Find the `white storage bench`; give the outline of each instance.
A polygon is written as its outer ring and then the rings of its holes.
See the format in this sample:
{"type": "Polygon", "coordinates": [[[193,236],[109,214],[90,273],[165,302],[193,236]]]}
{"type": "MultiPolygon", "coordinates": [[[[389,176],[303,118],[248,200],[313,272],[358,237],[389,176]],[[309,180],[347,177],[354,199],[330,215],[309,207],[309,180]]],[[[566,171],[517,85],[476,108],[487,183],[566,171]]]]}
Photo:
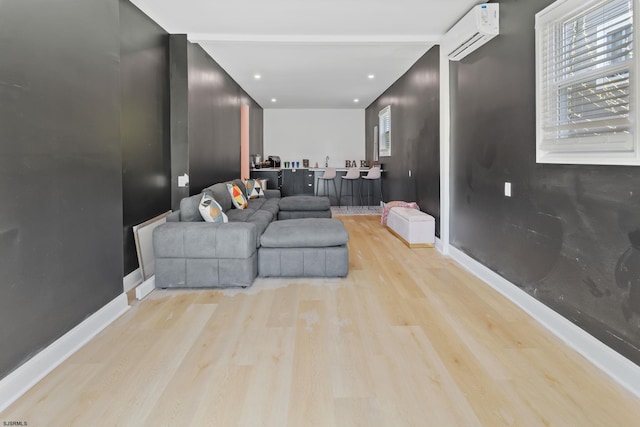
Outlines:
{"type": "Polygon", "coordinates": [[[387,226],[390,232],[400,238],[405,244],[411,248],[426,247],[433,247],[435,242],[435,221],[433,217],[421,211],[411,208],[395,207],[390,209],[387,219],[387,226]]]}

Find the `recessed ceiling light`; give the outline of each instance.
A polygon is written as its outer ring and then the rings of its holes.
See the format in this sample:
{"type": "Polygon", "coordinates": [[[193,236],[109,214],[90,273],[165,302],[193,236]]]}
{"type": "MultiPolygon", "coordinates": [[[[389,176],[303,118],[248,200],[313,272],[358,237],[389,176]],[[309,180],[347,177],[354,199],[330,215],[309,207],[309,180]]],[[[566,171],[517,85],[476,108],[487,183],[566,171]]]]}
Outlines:
{"type": "Polygon", "coordinates": [[[261,75],[259,74],[254,74],[254,79],[258,80],[261,79],[261,75]]]}
{"type": "Polygon", "coordinates": [[[276,98],[272,98],[271,101],[273,103],[274,103],[278,100],[276,98]]]}
{"type": "Polygon", "coordinates": [[[368,77],[368,79],[374,79],[375,77],[375,75],[373,74],[369,74],[368,77]]]}
{"type": "Polygon", "coordinates": [[[353,100],[354,103],[358,103],[359,101],[359,99],[357,98],[353,100]]]}

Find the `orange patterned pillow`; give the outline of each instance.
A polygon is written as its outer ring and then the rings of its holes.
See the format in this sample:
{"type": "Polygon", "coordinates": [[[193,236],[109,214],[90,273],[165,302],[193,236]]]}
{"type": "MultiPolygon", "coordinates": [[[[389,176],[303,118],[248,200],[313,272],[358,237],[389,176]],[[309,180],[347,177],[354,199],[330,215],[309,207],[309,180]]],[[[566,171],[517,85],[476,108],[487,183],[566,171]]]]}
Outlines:
{"type": "Polygon", "coordinates": [[[248,206],[248,202],[240,188],[235,184],[231,184],[227,183],[227,188],[232,198],[232,201],[235,207],[239,209],[244,209],[248,206]]]}

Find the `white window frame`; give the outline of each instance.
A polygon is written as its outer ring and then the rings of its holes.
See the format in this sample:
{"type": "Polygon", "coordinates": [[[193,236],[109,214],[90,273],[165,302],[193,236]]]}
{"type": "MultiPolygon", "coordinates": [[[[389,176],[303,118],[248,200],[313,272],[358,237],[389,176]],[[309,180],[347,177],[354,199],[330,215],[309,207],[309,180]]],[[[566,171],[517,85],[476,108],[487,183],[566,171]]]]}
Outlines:
{"type": "Polygon", "coordinates": [[[388,106],[379,111],[379,124],[378,128],[379,136],[378,142],[379,144],[379,157],[391,157],[391,113],[390,106],[388,106]],[[388,124],[388,129],[386,129],[386,124],[388,124]]]}
{"type": "MultiPolygon", "coordinates": [[[[640,98],[640,87],[638,75],[640,68],[639,42],[637,38],[640,31],[637,0],[633,0],[633,58],[630,63],[625,62],[630,74],[630,114],[631,124],[629,134],[604,137],[600,141],[597,136],[582,139],[577,137],[571,144],[554,145],[553,140],[545,140],[544,126],[545,100],[544,62],[545,42],[544,30],[547,25],[555,24],[561,26],[563,22],[573,19],[588,10],[604,3],[609,0],[558,0],[540,12],[536,16],[536,162],[542,163],[581,164],[624,165],[640,165],[640,126],[638,102],[640,98]]],[[[615,69],[606,69],[611,73],[615,69]]],[[[551,82],[547,85],[554,87],[551,82]]]]}

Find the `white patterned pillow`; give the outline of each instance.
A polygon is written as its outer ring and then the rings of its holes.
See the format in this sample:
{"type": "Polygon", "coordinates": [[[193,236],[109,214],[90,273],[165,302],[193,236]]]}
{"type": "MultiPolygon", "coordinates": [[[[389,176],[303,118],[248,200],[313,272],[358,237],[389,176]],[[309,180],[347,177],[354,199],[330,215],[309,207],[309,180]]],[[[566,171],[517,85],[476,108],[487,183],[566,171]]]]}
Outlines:
{"type": "Polygon", "coordinates": [[[260,181],[256,179],[250,179],[245,181],[245,185],[247,193],[249,199],[261,198],[265,197],[263,190],[262,185],[260,181]]]}
{"type": "Polygon", "coordinates": [[[228,222],[228,218],[220,205],[215,199],[208,194],[204,193],[199,204],[199,211],[204,221],[209,222],[219,222],[226,223],[228,222]]]}

